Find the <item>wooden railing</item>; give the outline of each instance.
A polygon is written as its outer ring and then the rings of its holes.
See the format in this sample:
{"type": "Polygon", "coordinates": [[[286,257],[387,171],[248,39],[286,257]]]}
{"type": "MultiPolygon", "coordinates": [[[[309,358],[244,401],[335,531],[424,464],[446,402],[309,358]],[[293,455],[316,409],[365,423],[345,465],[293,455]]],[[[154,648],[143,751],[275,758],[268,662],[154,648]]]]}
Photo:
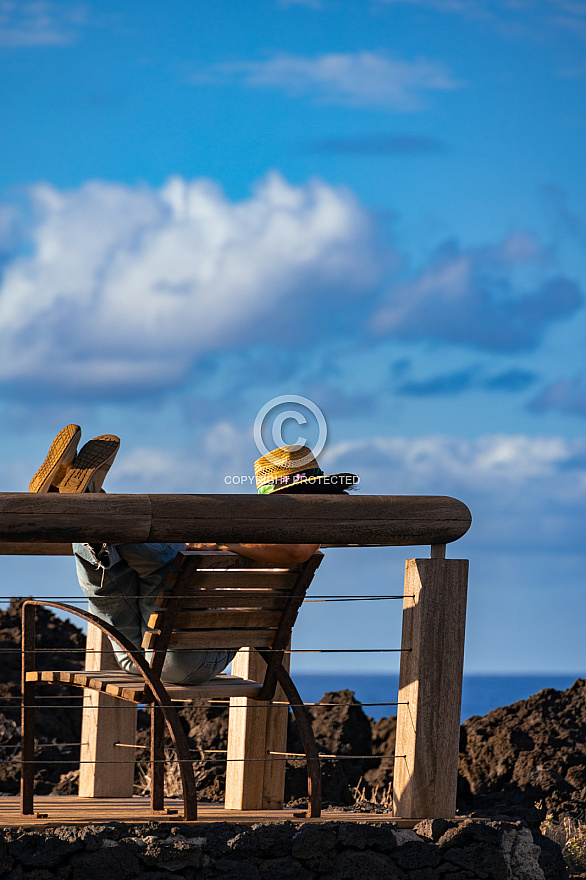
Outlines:
{"type": "MultiPolygon", "coordinates": [[[[331,546],[386,546],[431,545],[431,558],[406,561],[394,784],[394,816],[407,818],[452,817],[455,811],[468,561],[445,558],[445,545],[462,537],[471,525],[470,511],[461,501],[443,496],[377,496],[133,495],[0,493],[0,554],[37,555],[71,555],[71,541],[124,543],[198,541],[284,543],[318,543],[331,546]]],[[[258,809],[282,806],[284,771],[279,762],[245,761],[250,757],[286,751],[286,712],[272,705],[266,714],[240,698],[231,705],[226,804],[235,809],[258,809]]],[[[128,762],[129,748],[116,748],[116,742],[134,743],[135,717],[126,709],[115,710],[115,698],[95,694],[85,700],[82,760],[117,761],[119,765],[104,763],[96,765],[109,770],[81,776],[81,796],[128,796],[132,791],[132,764],[128,762]]],[[[90,631],[88,661],[96,665],[111,653],[109,642],[90,631]]],[[[234,660],[239,674],[254,675],[255,657],[245,649],[234,660]]]]}

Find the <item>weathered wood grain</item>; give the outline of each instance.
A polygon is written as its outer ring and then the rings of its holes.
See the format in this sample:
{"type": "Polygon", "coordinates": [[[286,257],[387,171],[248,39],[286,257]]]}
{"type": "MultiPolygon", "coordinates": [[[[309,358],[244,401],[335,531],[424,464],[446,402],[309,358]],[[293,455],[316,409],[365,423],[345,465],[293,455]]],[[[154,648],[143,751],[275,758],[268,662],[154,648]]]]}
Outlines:
{"type": "MultiPolygon", "coordinates": [[[[238,590],[237,594],[233,592],[230,598],[230,606],[234,608],[246,608],[283,610],[288,598],[288,592],[284,594],[261,590],[238,590]]],[[[214,591],[205,591],[201,593],[194,593],[186,595],[183,600],[183,610],[227,607],[226,599],[214,591]]],[[[163,595],[159,595],[156,602],[157,606],[164,607],[169,599],[163,595]]]]}
{"type": "MultiPolygon", "coordinates": [[[[228,759],[226,767],[226,786],[225,803],[226,809],[246,810],[251,809],[262,809],[263,803],[264,775],[264,760],[266,756],[266,733],[268,704],[242,697],[231,697],[230,702],[228,737],[228,759]]],[[[266,665],[260,656],[251,648],[245,648],[237,654],[232,663],[233,674],[262,682],[266,671],[266,665]]]]}
{"type": "MultiPolygon", "coordinates": [[[[282,617],[282,611],[266,610],[258,610],[254,608],[246,610],[240,610],[232,608],[222,608],[209,611],[204,610],[180,611],[175,619],[175,628],[180,629],[205,629],[212,628],[219,631],[234,627],[276,627],[282,617]]],[[[151,614],[148,623],[149,628],[156,629],[161,627],[164,612],[151,614]]],[[[237,599],[232,599],[231,606],[237,605],[237,599]]]]}
{"type": "Polygon", "coordinates": [[[434,559],[411,559],[406,562],[402,644],[393,789],[394,815],[400,817],[437,817],[452,818],[455,813],[466,608],[468,560],[434,559]]]}
{"type": "Polygon", "coordinates": [[[462,502],[446,496],[326,496],[296,495],[274,496],[242,495],[143,495],[0,493],[0,541],[15,542],[111,541],[121,543],[146,541],[155,542],[205,541],[234,542],[349,544],[357,546],[443,544],[457,540],[469,529],[471,514],[462,502]]]}
{"type": "Polygon", "coordinates": [[[71,543],[63,543],[21,542],[0,541],[0,556],[11,555],[38,556],[71,556],[73,552],[71,543]]]}
{"type": "Polygon", "coordinates": [[[461,501],[443,496],[314,496],[301,494],[278,496],[231,495],[150,495],[153,520],[149,541],[184,540],[187,526],[192,540],[230,542],[303,543],[351,543],[359,545],[382,544],[431,544],[448,543],[462,536],[469,528],[471,517],[469,510],[461,501]]]}
{"type": "MultiPolygon", "coordinates": [[[[99,691],[86,689],[84,693],[80,760],[79,797],[131,797],[133,791],[134,769],[131,750],[117,746],[118,742],[134,744],[136,734],[136,713],[128,703],[124,703],[109,694],[99,691]]],[[[120,673],[109,639],[98,628],[89,624],[86,647],[86,669],[98,674],[102,670],[120,673]]],[[[138,682],[138,691],[144,691],[144,683],[138,682]]]]}
{"type": "Polygon", "coordinates": [[[147,541],[151,525],[150,499],[148,495],[132,495],[36,493],[0,493],[0,541],[17,542],[39,541],[44,542],[100,542],[105,541],[135,543],[147,541]]]}
{"type": "MultiPolygon", "coordinates": [[[[230,589],[248,589],[252,588],[259,591],[264,590],[289,590],[296,581],[297,574],[283,571],[274,571],[267,569],[256,571],[245,568],[229,568],[231,579],[229,585],[230,589]]],[[[192,583],[183,586],[183,591],[186,596],[192,590],[198,593],[203,589],[208,590],[224,589],[226,585],[226,571],[216,570],[206,570],[200,571],[198,567],[198,574],[192,583]]]]}
{"type": "MultiPolygon", "coordinates": [[[[0,803],[2,826],[34,829],[40,832],[65,825],[74,826],[102,824],[109,821],[127,822],[131,825],[154,822],[148,797],[81,799],[75,796],[36,796],[35,801],[40,816],[21,816],[19,797],[3,796],[0,803]]],[[[299,822],[300,817],[299,808],[293,808],[249,811],[227,810],[222,803],[202,803],[198,809],[199,822],[209,822],[245,824],[299,822]]],[[[340,823],[391,822],[400,828],[412,828],[419,820],[394,819],[390,814],[366,814],[362,812],[350,812],[347,807],[338,810],[329,809],[318,819],[304,819],[306,823],[317,824],[340,823]]],[[[182,803],[181,798],[165,798],[165,808],[169,811],[167,815],[157,816],[155,821],[166,829],[178,823],[177,813],[181,813],[182,803]]],[[[194,837],[199,834],[198,821],[192,823],[194,837]]],[[[465,821],[468,817],[457,817],[456,823],[465,821]]],[[[474,821],[487,822],[487,818],[474,821]]],[[[108,880],[105,876],[97,880],[108,880]]]]}
{"type": "MultiPolygon", "coordinates": [[[[276,633],[276,629],[251,629],[240,628],[236,629],[198,630],[178,631],[174,632],[169,643],[169,649],[191,649],[196,650],[205,649],[216,650],[240,648],[244,646],[271,647],[276,633]]],[[[154,639],[147,638],[150,634],[146,633],[143,639],[143,645],[147,650],[154,646],[154,639]]]]}
{"type": "MultiPolygon", "coordinates": [[[[287,703],[287,698],[281,686],[277,684],[273,700],[267,709],[265,740],[267,755],[271,752],[287,752],[288,705],[277,705],[287,703]]],[[[272,760],[267,761],[264,766],[263,791],[262,807],[266,810],[283,809],[284,802],[286,759],[278,760],[275,755],[271,755],[272,760]]],[[[282,659],[282,666],[290,672],[291,653],[286,653],[282,659]]],[[[291,647],[291,639],[286,647],[291,647]]]]}
{"type": "MultiPolygon", "coordinates": [[[[112,694],[129,701],[141,703],[144,696],[144,681],[141,676],[126,674],[122,671],[108,670],[98,672],[84,671],[76,673],[58,670],[27,673],[27,680],[70,684],[74,686],[90,688],[98,692],[112,694]]],[[[227,699],[235,693],[247,696],[256,696],[260,693],[261,685],[255,681],[245,680],[233,675],[221,674],[201,685],[193,686],[177,685],[166,683],[165,688],[172,701],[183,702],[213,699],[227,699]]]]}

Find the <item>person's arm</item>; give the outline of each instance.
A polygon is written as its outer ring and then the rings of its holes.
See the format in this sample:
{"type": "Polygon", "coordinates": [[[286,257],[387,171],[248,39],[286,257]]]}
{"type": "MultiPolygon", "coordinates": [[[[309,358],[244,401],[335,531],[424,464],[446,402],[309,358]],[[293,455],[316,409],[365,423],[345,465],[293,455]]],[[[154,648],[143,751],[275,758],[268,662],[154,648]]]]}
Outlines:
{"type": "Polygon", "coordinates": [[[286,565],[305,562],[319,549],[319,544],[240,544],[236,543],[220,544],[191,543],[187,545],[187,550],[195,550],[199,549],[208,550],[230,550],[251,559],[262,562],[286,565]]]}

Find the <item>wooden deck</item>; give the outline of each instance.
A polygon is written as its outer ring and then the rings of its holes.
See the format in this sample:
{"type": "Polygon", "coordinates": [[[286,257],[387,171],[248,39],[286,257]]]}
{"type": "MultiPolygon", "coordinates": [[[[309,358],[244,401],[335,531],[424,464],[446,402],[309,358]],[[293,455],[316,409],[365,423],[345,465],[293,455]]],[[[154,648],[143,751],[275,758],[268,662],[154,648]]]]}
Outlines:
{"type": "MultiPolygon", "coordinates": [[[[102,824],[109,821],[118,821],[131,823],[155,821],[176,824],[182,821],[182,800],[165,798],[165,808],[173,812],[162,815],[153,816],[150,811],[149,799],[141,797],[125,798],[81,798],[74,796],[35,796],[36,818],[21,816],[19,797],[0,797],[0,827],[18,826],[25,827],[51,827],[64,824],[71,825],[102,824]]],[[[317,823],[338,821],[349,822],[364,821],[381,822],[392,821],[400,828],[411,828],[420,820],[394,819],[390,814],[351,812],[340,810],[325,810],[320,819],[304,819],[305,813],[298,809],[254,811],[227,810],[220,804],[203,804],[198,807],[199,822],[230,822],[250,824],[261,822],[306,821],[317,823]]]]}

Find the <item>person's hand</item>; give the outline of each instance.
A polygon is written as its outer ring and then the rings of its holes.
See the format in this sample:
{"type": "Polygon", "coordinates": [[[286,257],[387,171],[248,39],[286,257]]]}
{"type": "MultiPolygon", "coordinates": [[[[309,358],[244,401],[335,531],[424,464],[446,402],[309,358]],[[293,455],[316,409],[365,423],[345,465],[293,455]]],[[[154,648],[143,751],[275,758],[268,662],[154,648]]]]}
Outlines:
{"type": "Polygon", "coordinates": [[[188,543],[186,547],[187,550],[209,550],[213,551],[218,549],[218,543],[188,543]]]}

